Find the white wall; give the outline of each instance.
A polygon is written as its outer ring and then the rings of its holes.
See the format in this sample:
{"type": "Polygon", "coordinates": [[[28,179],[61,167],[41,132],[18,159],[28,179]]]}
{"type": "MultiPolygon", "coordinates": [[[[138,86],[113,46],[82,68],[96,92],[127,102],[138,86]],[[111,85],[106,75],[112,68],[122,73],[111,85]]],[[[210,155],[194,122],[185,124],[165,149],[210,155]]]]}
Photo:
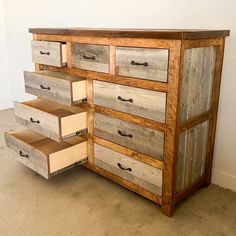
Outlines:
{"type": "Polygon", "coordinates": [[[236,111],[235,107],[236,97],[236,79],[234,78],[236,61],[236,13],[235,15],[236,4],[236,0],[197,0],[181,0],[177,1],[173,0],[165,0],[161,1],[155,0],[71,0],[64,1],[54,0],[49,1],[45,0],[38,1],[34,0],[4,0],[4,9],[10,71],[8,76],[5,74],[4,80],[11,80],[13,99],[18,100],[25,100],[32,96],[24,94],[22,70],[29,70],[33,68],[31,61],[30,42],[31,36],[28,32],[28,27],[64,27],[68,26],[87,27],[130,27],[153,28],[194,28],[231,29],[231,35],[226,41],[225,60],[223,72],[216,142],[215,151],[215,157],[213,173],[213,183],[236,190],[236,125],[233,124],[236,120],[236,111]]]}

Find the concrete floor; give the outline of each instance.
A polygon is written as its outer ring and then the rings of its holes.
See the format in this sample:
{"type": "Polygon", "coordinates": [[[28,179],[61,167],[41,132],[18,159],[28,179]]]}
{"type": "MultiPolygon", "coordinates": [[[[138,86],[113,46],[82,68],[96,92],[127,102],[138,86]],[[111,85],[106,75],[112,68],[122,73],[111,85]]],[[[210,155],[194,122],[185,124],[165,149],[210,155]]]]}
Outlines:
{"type": "Polygon", "coordinates": [[[69,171],[55,177],[49,181],[30,170],[17,161],[17,155],[12,151],[6,148],[3,135],[4,131],[14,131],[22,129],[22,126],[16,124],[12,109],[0,111],[0,235],[15,235],[46,236],[61,235],[65,236],[70,235],[93,235],[98,236],[103,235],[122,236],[143,235],[147,236],[158,235],[158,236],[167,235],[195,236],[200,235],[236,235],[236,193],[212,185],[206,189],[201,189],[194,194],[178,206],[177,206],[174,217],[170,218],[163,215],[159,206],[144,198],[104,178],[81,167],[69,171]]]}

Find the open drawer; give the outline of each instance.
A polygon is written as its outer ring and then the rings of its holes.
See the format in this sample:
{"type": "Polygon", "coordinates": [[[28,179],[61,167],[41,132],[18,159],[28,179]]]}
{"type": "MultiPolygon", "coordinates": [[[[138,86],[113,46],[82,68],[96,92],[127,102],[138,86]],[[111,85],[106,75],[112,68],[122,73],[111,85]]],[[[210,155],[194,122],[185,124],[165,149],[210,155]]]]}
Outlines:
{"type": "Polygon", "coordinates": [[[60,141],[69,136],[76,134],[76,132],[84,131],[87,127],[87,111],[86,111],[78,106],[67,106],[44,99],[40,98],[22,103],[15,102],[15,114],[17,122],[43,135],[56,141],[60,141]]]}
{"type": "Polygon", "coordinates": [[[61,142],[57,142],[32,131],[28,129],[12,133],[5,132],[5,137],[6,145],[13,150],[18,153],[19,157],[19,161],[25,165],[38,173],[49,180],[50,177],[77,165],[87,162],[87,139],[77,136],[70,137],[61,142]]]}

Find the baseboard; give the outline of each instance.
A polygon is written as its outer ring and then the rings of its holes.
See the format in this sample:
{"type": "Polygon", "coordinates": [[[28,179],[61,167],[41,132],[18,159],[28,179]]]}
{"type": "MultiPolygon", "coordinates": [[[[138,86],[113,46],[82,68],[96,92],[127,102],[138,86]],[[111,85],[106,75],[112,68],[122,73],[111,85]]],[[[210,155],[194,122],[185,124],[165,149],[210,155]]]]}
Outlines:
{"type": "Polygon", "coordinates": [[[13,108],[13,101],[8,101],[4,102],[0,102],[0,110],[11,108],[13,108]]]}
{"type": "Polygon", "coordinates": [[[214,169],[213,169],[212,173],[212,177],[211,181],[212,183],[221,187],[229,189],[235,192],[236,192],[236,175],[232,175],[220,170],[214,169]]]}

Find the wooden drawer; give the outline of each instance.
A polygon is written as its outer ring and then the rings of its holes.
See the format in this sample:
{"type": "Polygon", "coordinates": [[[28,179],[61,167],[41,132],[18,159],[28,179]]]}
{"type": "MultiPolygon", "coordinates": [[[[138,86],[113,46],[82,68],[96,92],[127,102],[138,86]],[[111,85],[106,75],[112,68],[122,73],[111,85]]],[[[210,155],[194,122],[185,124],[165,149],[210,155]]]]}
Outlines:
{"type": "Polygon", "coordinates": [[[87,70],[95,71],[107,73],[109,72],[109,47],[107,46],[101,45],[81,44],[72,43],[72,67],[77,68],[79,68],[87,70]]]}
{"type": "Polygon", "coordinates": [[[5,139],[7,146],[17,152],[19,156],[18,160],[44,177],[48,179],[52,176],[64,170],[77,165],[83,163],[87,161],[87,140],[81,137],[75,136],[68,138],[61,142],[57,142],[43,136],[28,129],[13,133],[5,133],[5,139]]]}
{"type": "Polygon", "coordinates": [[[141,48],[130,47],[116,47],[116,71],[117,75],[121,75],[125,76],[134,77],[150,80],[165,82],[167,82],[168,60],[168,50],[166,49],[141,48]]]}
{"type": "Polygon", "coordinates": [[[78,131],[83,130],[87,128],[87,112],[76,105],[71,107],[49,101],[45,99],[38,98],[34,100],[20,103],[16,102],[15,105],[15,112],[16,120],[23,125],[37,132],[57,141],[60,141],[68,136],[73,135],[78,131]]]}
{"type": "Polygon", "coordinates": [[[149,119],[161,122],[165,122],[166,93],[148,90],[126,86],[104,82],[98,81],[94,81],[94,104],[106,107],[123,112],[129,113],[135,115],[149,119]]]}
{"type": "Polygon", "coordinates": [[[86,86],[86,79],[71,75],[63,73],[46,71],[30,72],[24,71],[25,89],[26,92],[43,98],[63,104],[72,106],[70,105],[76,104],[80,102],[87,97],[86,86]]]}
{"type": "Polygon", "coordinates": [[[36,63],[54,66],[59,67],[65,66],[67,62],[66,48],[66,44],[64,44],[60,42],[56,42],[38,41],[32,40],[31,47],[32,45],[32,59],[34,63],[36,63]]]}
{"type": "Polygon", "coordinates": [[[124,155],[94,143],[94,161],[95,165],[108,171],[141,187],[150,191],[151,192],[160,196],[162,195],[162,171],[158,169],[128,157],[124,155]]]}
{"type": "Polygon", "coordinates": [[[129,148],[136,151],[141,153],[152,157],[156,159],[163,160],[164,133],[137,125],[124,121],[104,115],[95,112],[94,119],[94,135],[110,141],[129,148]]]}

